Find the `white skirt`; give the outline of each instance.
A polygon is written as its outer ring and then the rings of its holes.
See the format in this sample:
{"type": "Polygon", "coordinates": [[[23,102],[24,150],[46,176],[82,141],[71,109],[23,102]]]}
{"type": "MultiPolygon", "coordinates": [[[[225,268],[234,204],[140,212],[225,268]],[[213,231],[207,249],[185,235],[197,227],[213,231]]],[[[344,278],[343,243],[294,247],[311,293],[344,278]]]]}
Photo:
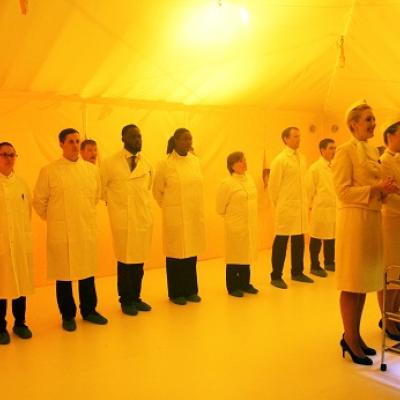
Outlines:
{"type": "Polygon", "coordinates": [[[382,290],[383,286],[383,274],[384,270],[382,240],[382,233],[381,212],[353,207],[355,208],[343,208],[338,210],[337,217],[337,231],[335,252],[337,288],[342,291],[362,293],[382,290]]]}

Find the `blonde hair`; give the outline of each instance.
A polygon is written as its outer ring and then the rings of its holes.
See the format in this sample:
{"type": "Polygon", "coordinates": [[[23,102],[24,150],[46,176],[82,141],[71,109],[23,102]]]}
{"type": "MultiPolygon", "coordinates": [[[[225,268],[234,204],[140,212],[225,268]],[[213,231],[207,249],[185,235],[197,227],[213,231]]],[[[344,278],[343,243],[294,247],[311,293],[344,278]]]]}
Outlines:
{"type": "Polygon", "coordinates": [[[347,115],[347,125],[351,132],[353,132],[352,125],[351,127],[351,122],[355,121],[357,122],[361,116],[362,112],[366,110],[372,110],[371,106],[366,103],[363,103],[350,110],[347,115]]]}

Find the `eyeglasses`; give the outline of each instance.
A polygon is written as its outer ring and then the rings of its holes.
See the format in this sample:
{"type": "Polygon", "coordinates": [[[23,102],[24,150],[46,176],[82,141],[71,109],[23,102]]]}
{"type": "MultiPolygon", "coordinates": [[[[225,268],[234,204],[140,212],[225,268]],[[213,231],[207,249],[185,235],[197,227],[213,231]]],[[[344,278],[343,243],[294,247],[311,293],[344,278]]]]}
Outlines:
{"type": "Polygon", "coordinates": [[[19,156],[15,153],[0,153],[0,157],[4,158],[8,158],[13,159],[17,158],[19,156]]]}

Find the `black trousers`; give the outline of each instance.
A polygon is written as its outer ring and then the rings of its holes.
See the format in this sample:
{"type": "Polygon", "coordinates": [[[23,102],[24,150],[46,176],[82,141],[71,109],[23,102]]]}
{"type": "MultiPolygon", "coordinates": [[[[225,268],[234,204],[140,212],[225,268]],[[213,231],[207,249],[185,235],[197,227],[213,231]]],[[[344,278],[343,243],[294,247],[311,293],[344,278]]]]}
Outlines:
{"type": "Polygon", "coordinates": [[[117,283],[119,299],[120,303],[125,305],[129,305],[135,302],[140,300],[140,296],[143,276],[144,274],[143,263],[135,264],[126,264],[118,261],[117,266],[117,283]]]}
{"type": "Polygon", "coordinates": [[[250,265],[226,264],[226,286],[229,293],[235,290],[240,290],[248,288],[250,284],[250,265]]]}
{"type": "Polygon", "coordinates": [[[324,240],[311,237],[310,240],[309,247],[311,263],[311,269],[316,269],[320,268],[319,255],[322,245],[322,241],[323,243],[324,265],[334,265],[335,261],[335,239],[324,240]]]}
{"type": "MultiPolygon", "coordinates": [[[[25,322],[26,304],[26,299],[25,295],[20,297],[12,300],[12,312],[15,319],[14,326],[23,326],[25,322]]],[[[7,299],[0,299],[0,332],[5,332],[7,323],[6,321],[7,303],[7,299]]]]}
{"type": "Polygon", "coordinates": [[[192,257],[183,259],[179,259],[168,257],[166,257],[166,267],[168,291],[169,298],[186,297],[198,293],[197,273],[196,269],[197,257],[192,257]]]}
{"type": "MultiPolygon", "coordinates": [[[[58,306],[63,319],[68,320],[76,317],[76,306],[74,301],[71,281],[62,281],[56,280],[56,293],[58,306]]],[[[94,277],[90,277],[78,281],[80,308],[81,315],[85,317],[89,314],[95,311],[97,304],[97,295],[96,293],[94,277]]]]}
{"type": "MultiPolygon", "coordinates": [[[[276,235],[273,243],[272,252],[272,268],[271,279],[281,279],[286,256],[287,245],[289,236],[280,235],[276,235]]],[[[291,240],[291,272],[292,276],[294,276],[302,274],[304,269],[304,235],[303,234],[297,235],[290,236],[291,240]]]]}

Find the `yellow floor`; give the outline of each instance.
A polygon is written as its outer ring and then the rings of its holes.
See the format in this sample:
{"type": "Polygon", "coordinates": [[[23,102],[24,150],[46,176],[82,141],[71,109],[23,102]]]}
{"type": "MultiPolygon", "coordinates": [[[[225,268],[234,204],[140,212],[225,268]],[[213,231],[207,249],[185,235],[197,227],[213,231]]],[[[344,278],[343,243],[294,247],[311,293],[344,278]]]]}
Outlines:
{"type": "MultiPolygon", "coordinates": [[[[166,296],[165,274],[163,269],[147,271],[144,279],[143,298],[153,305],[153,312],[133,317],[122,315],[117,301],[115,277],[97,279],[99,310],[110,319],[108,326],[94,326],[84,322],[78,316],[78,331],[69,334],[61,329],[53,287],[40,288],[28,301],[28,322],[34,334],[33,340],[23,341],[13,336],[10,346],[0,346],[0,367],[1,399],[93,399],[336,399],[398,399],[400,386],[400,356],[392,354],[387,355],[388,372],[380,372],[380,355],[375,357],[374,367],[357,366],[342,358],[338,344],[342,331],[333,274],[326,279],[316,278],[316,283],[312,285],[290,282],[288,291],[278,290],[269,285],[269,253],[263,252],[253,270],[253,284],[261,290],[257,296],[248,295],[241,300],[226,295],[224,283],[224,265],[222,260],[203,261],[198,266],[200,290],[204,302],[181,307],[168,303],[166,296]]],[[[381,333],[377,326],[379,314],[375,295],[368,295],[363,323],[363,335],[368,344],[380,348],[381,333]]]]}

